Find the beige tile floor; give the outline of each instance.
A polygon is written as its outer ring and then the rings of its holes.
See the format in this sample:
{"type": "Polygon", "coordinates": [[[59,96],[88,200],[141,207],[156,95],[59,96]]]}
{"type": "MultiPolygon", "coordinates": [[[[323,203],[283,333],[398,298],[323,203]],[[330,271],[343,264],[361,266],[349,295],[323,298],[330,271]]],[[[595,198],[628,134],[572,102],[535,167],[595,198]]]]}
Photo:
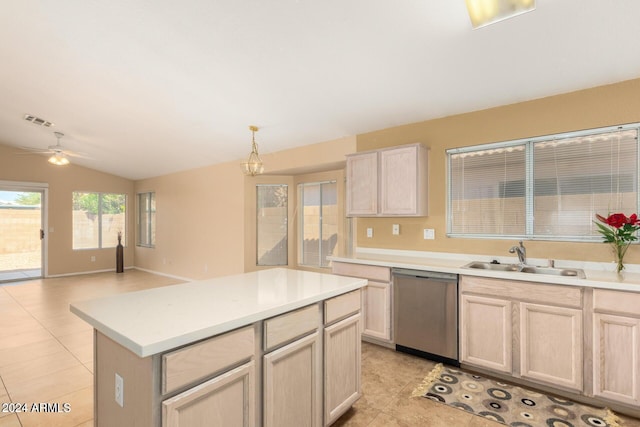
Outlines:
{"type": "MultiPolygon", "coordinates": [[[[124,274],[106,273],[31,281],[18,284],[0,286],[0,402],[41,403],[69,403],[72,411],[66,413],[34,413],[16,414],[0,413],[0,427],[88,427],[93,425],[93,349],[91,328],[69,311],[69,303],[114,294],[175,284],[176,280],[135,270],[128,270],[124,274]]],[[[421,398],[409,398],[413,389],[434,366],[433,362],[363,343],[362,398],[334,426],[392,427],[397,426],[496,427],[500,424],[421,398]]],[[[623,426],[640,427],[640,420],[625,419],[623,426]]]]}

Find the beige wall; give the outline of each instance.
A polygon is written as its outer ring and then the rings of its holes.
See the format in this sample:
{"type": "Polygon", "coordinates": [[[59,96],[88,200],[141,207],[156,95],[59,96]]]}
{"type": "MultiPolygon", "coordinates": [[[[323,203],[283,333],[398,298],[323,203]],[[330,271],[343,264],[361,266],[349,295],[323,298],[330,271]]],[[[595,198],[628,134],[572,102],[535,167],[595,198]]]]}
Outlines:
{"type": "MultiPolygon", "coordinates": [[[[357,142],[358,151],[362,151],[403,144],[421,142],[430,147],[429,158],[429,216],[425,218],[361,218],[357,220],[357,246],[364,247],[484,254],[508,255],[507,250],[515,242],[502,240],[446,238],[446,164],[445,149],[452,148],[627,123],[640,122],[640,78],[610,85],[469,113],[395,127],[360,135],[357,142]],[[436,240],[422,240],[422,228],[435,228],[436,240]],[[401,224],[401,234],[393,237],[391,230],[393,222],[401,224]],[[374,238],[366,238],[366,227],[374,227],[374,238]]],[[[526,242],[528,257],[602,261],[611,261],[612,257],[608,245],[592,243],[566,243],[532,241],[526,242]]],[[[624,261],[631,263],[640,263],[640,248],[631,247],[624,261]]]]}
{"type": "MultiPolygon", "coordinates": [[[[128,230],[125,253],[125,266],[135,266],[172,275],[197,279],[236,273],[251,269],[255,258],[255,194],[252,190],[260,179],[271,180],[280,178],[269,176],[257,179],[243,176],[236,161],[135,182],[78,166],[56,167],[48,164],[44,156],[16,156],[16,148],[0,145],[0,180],[49,183],[49,226],[56,230],[48,235],[49,275],[115,268],[115,254],[113,249],[76,251],[71,250],[71,192],[76,191],[128,193],[128,230]],[[155,190],[157,203],[156,248],[135,248],[135,193],[155,190]]],[[[445,237],[445,149],[624,123],[640,122],[640,79],[476,112],[416,123],[283,151],[263,156],[267,174],[284,176],[293,186],[294,176],[325,170],[336,170],[344,166],[344,154],[421,141],[430,147],[429,168],[429,216],[424,218],[362,218],[357,220],[357,246],[486,254],[505,254],[513,242],[504,240],[450,239],[445,237]],[[436,228],[436,240],[422,240],[422,228],[436,228]],[[392,236],[392,223],[401,223],[401,236],[392,236]],[[365,238],[365,227],[375,228],[374,238],[365,238]]],[[[612,258],[605,244],[538,242],[527,242],[529,257],[608,261],[612,258]]],[[[626,262],[640,263],[640,250],[629,249],[626,262]]]]}
{"type": "MultiPolygon", "coordinates": [[[[255,187],[255,178],[242,176],[238,161],[201,168],[135,182],[75,165],[59,167],[48,164],[46,156],[32,155],[16,155],[17,148],[0,143],[0,181],[48,183],[49,187],[48,212],[49,227],[55,230],[47,235],[49,275],[56,275],[110,269],[115,269],[115,249],[72,251],[72,191],[84,191],[124,193],[128,194],[127,236],[125,251],[125,267],[134,266],[180,277],[199,279],[243,272],[245,268],[245,259],[255,258],[255,240],[246,239],[247,224],[255,223],[255,219],[245,220],[245,215],[251,216],[251,209],[246,213],[246,188],[255,187]],[[157,209],[156,248],[135,247],[135,227],[136,193],[155,190],[157,209]],[[95,262],[89,261],[93,255],[97,258],[95,262]]],[[[266,172],[272,174],[285,171],[293,189],[293,174],[337,167],[344,164],[344,155],[356,151],[356,137],[350,137],[278,152],[263,156],[266,172]]],[[[292,246],[290,259],[296,258],[292,246]]]]}
{"type": "Polygon", "coordinates": [[[156,240],[154,248],[136,247],[135,252],[136,266],[141,268],[186,278],[199,279],[243,272],[243,240],[244,178],[236,162],[215,165],[136,182],[136,192],[154,191],[156,199],[156,240]]]}
{"type": "MultiPolygon", "coordinates": [[[[293,190],[293,173],[333,167],[337,164],[344,164],[344,155],[356,150],[356,138],[352,137],[297,148],[262,156],[267,175],[259,177],[245,177],[240,170],[240,160],[138,181],[135,185],[135,192],[156,191],[156,244],[154,248],[135,247],[135,262],[137,267],[172,275],[194,279],[200,279],[238,273],[255,269],[255,183],[260,182],[278,182],[285,180],[293,190]],[[282,178],[278,173],[286,173],[282,178]]],[[[294,246],[290,245],[290,260],[295,258],[294,246]]],[[[295,205],[290,203],[289,211],[292,218],[295,205]]],[[[289,227],[292,236],[294,224],[291,220],[289,227]]]]}
{"type": "Polygon", "coordinates": [[[115,248],[92,250],[72,250],[72,192],[77,191],[123,193],[128,195],[127,234],[124,265],[128,267],[133,265],[134,225],[134,183],[130,180],[89,169],[73,164],[61,167],[48,164],[46,156],[32,154],[28,155],[18,155],[19,149],[5,145],[0,140],[0,181],[31,182],[48,183],[48,227],[54,232],[47,232],[45,242],[48,248],[48,275],[58,275],[111,269],[115,270],[115,248]],[[95,262],[91,261],[91,256],[95,256],[95,262]]]}

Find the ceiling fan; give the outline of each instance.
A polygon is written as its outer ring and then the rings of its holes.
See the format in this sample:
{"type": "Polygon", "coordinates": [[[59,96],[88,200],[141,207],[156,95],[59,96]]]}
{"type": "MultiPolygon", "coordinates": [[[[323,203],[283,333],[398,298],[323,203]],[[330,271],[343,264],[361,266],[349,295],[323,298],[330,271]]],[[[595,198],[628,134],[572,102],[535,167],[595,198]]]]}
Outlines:
{"type": "Polygon", "coordinates": [[[53,132],[57,139],[57,143],[54,145],[49,145],[47,149],[40,149],[29,147],[20,147],[32,153],[43,154],[51,154],[48,160],[49,163],[60,166],[66,165],[70,163],[69,157],[74,157],[87,158],[83,153],[76,152],[66,149],[61,145],[60,140],[64,135],[62,132],[53,132]]]}

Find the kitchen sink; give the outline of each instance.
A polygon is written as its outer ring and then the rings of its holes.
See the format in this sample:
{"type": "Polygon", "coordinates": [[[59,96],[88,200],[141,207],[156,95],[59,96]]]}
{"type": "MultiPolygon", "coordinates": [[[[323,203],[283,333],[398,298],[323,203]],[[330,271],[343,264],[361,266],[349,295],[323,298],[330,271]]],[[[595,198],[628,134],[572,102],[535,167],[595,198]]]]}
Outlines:
{"type": "Polygon", "coordinates": [[[471,262],[462,268],[490,270],[495,271],[518,272],[534,274],[540,274],[562,276],[568,277],[585,278],[585,272],[581,269],[546,267],[531,266],[527,265],[521,266],[517,264],[498,264],[487,262],[471,262]]]}
{"type": "Polygon", "coordinates": [[[546,267],[528,266],[524,266],[521,271],[525,273],[542,274],[564,276],[582,278],[586,277],[584,272],[582,269],[562,268],[546,267]]]}
{"type": "Polygon", "coordinates": [[[498,264],[486,262],[471,262],[462,268],[480,269],[496,271],[507,271],[518,272],[520,268],[518,264],[498,264]]]}

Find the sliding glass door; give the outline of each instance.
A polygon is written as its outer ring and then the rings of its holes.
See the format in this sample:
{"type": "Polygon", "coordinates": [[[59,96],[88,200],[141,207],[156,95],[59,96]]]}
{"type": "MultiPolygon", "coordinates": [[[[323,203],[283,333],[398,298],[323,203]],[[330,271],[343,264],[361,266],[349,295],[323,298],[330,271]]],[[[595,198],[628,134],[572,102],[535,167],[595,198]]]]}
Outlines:
{"type": "Polygon", "coordinates": [[[45,190],[28,188],[23,191],[14,187],[4,187],[0,185],[0,283],[43,277],[43,241],[44,219],[43,206],[45,190]]]}

